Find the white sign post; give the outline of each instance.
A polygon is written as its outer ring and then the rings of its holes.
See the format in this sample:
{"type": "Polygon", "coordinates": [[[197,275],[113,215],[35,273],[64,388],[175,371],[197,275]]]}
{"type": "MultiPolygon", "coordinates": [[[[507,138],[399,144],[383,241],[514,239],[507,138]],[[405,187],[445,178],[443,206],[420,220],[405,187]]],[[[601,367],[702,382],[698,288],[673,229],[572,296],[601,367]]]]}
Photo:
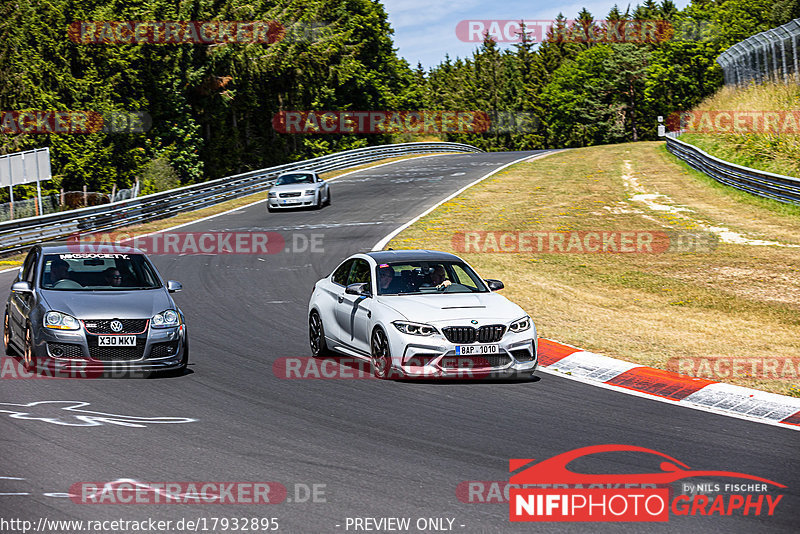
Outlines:
{"type": "Polygon", "coordinates": [[[10,199],[10,217],[14,219],[13,208],[14,201],[13,194],[13,186],[36,181],[37,191],[37,210],[39,215],[43,214],[40,181],[52,179],[49,147],[0,156],[0,186],[8,186],[10,199]]]}

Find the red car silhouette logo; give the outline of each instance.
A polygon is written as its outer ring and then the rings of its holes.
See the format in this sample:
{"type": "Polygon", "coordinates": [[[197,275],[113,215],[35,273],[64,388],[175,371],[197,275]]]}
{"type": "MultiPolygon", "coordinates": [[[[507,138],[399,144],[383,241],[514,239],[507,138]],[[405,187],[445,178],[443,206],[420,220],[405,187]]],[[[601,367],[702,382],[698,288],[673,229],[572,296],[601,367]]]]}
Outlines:
{"type": "MultiPolygon", "coordinates": [[[[766,478],[730,471],[694,470],[682,462],[668,455],[648,448],[618,444],[608,444],[579,448],[542,461],[510,477],[510,484],[622,484],[668,484],[682,479],[694,477],[719,477],[742,478],[767,483],[782,488],[787,487],[766,478]],[[578,458],[601,452],[641,452],[659,456],[665,459],[660,465],[661,472],[635,474],[593,474],[577,473],[567,469],[567,465],[578,458]]],[[[529,464],[532,460],[510,460],[510,471],[516,470],[519,466],[529,464]]]]}

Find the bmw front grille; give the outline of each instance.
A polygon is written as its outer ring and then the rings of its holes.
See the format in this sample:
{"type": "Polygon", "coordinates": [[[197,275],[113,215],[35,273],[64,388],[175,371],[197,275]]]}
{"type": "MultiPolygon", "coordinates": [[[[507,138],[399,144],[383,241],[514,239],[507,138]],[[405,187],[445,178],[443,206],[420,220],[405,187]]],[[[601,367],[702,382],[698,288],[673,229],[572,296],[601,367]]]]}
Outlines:
{"type": "Polygon", "coordinates": [[[494,343],[501,340],[505,332],[506,327],[503,325],[486,325],[478,328],[470,326],[455,326],[442,328],[442,331],[449,342],[453,343],[464,344],[477,342],[482,343],[494,343]]]}

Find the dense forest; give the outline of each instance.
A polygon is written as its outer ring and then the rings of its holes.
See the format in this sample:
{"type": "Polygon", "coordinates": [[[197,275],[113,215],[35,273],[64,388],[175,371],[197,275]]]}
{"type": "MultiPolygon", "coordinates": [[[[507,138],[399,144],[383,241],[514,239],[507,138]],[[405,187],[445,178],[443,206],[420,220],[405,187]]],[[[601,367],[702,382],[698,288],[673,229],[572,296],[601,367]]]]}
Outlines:
{"type": "MultiPolygon", "coordinates": [[[[564,15],[543,44],[525,39],[504,50],[489,37],[467,58],[448,58],[429,71],[412,67],[393,49],[392,30],[381,2],[370,0],[255,0],[245,4],[232,0],[195,0],[178,3],[161,0],[6,0],[0,6],[0,111],[83,111],[109,116],[145,112],[147,131],[103,131],[70,135],[21,133],[5,123],[0,131],[0,153],[50,146],[55,177],[44,189],[105,191],[129,186],[139,177],[148,192],[367,145],[416,140],[411,135],[297,135],[278,133],[271,122],[276,113],[289,110],[478,110],[490,114],[514,111],[537,119],[523,131],[491,131],[481,134],[443,134],[441,139],[470,143],[487,150],[580,146],[655,138],[656,116],[690,108],[721,86],[721,72],[714,59],[737,41],[800,16],[800,0],[695,0],[681,11],[669,0],[648,0],[634,8],[596,15],[584,10],[574,16],[585,30],[604,20],[669,20],[673,31],[659,43],[619,43],[563,38],[564,15]],[[281,32],[263,41],[186,44],[107,42],[104,34],[94,41],[74,35],[81,21],[272,21],[281,32]]],[[[17,199],[31,192],[22,185],[14,190],[17,199]]]]}

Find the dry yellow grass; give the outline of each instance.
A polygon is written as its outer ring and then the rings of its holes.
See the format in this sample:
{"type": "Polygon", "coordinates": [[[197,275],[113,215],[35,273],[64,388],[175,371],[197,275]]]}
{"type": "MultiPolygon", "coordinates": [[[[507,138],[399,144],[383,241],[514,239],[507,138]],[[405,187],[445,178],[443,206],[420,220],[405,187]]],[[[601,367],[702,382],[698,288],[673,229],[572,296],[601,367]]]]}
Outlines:
{"type": "MultiPolygon", "coordinates": [[[[682,139],[721,159],[753,168],[796,177],[800,176],[800,134],[783,132],[779,133],[723,134],[695,134],[685,135],[682,139]]],[[[793,83],[771,83],[753,84],[743,88],[725,87],[698,105],[694,111],[738,111],[742,112],[763,111],[800,111],[800,85],[793,83]]]]}
{"type": "MultiPolygon", "coordinates": [[[[669,361],[682,357],[792,358],[800,364],[800,260],[800,248],[720,243],[714,250],[690,253],[610,254],[459,253],[485,276],[502,279],[506,284],[505,295],[520,304],[536,320],[540,335],[613,357],[665,369],[669,361]]],[[[726,195],[678,162],[663,149],[663,143],[650,142],[577,149],[511,167],[446,203],[388,243],[393,248],[424,248],[454,251],[453,235],[465,231],[630,231],[669,230],[707,233],[709,227],[724,227],[746,238],[775,240],[785,244],[800,245],[800,217],[747,201],[738,195],[726,195]],[[650,209],[642,200],[648,199],[681,211],[673,212],[650,209]],[[633,182],[649,197],[634,199],[633,182]]],[[[786,394],[799,378],[778,379],[736,378],[733,383],[786,394]]]]}

